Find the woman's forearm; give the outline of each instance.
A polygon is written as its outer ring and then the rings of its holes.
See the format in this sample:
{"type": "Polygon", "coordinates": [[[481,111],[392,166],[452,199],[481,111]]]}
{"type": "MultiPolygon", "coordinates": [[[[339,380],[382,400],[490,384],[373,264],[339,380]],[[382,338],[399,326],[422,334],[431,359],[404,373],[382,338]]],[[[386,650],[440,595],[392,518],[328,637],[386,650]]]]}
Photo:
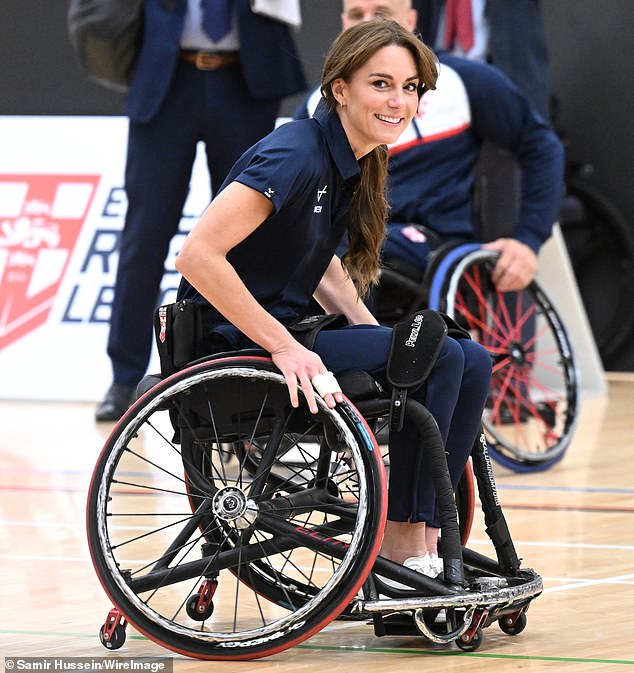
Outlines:
{"type": "Polygon", "coordinates": [[[202,260],[196,252],[192,255],[185,255],[181,252],[177,259],[177,269],[188,281],[196,289],[231,323],[250,339],[269,352],[275,352],[291,341],[292,337],[286,328],[260,305],[244,284],[233,267],[223,255],[206,253],[202,260]]]}
{"type": "Polygon", "coordinates": [[[346,316],[350,324],[379,324],[360,298],[353,283],[341,265],[341,260],[335,256],[331,262],[314,294],[314,298],[327,313],[340,313],[346,316]]]}

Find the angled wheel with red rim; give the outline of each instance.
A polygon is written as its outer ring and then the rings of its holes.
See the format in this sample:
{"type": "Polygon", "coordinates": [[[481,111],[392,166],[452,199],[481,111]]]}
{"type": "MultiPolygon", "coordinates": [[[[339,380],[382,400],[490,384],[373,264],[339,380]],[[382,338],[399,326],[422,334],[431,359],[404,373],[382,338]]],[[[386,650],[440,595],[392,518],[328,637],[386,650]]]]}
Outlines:
{"type": "Polygon", "coordinates": [[[170,649],[200,659],[237,660],[267,656],[301,642],[323,628],[346,607],[369,573],[379,548],[386,515],[386,475],[373,435],[354,407],[346,402],[330,410],[320,398],[318,414],[310,414],[303,398],[298,410],[290,406],[285,380],[268,359],[233,357],[192,366],[155,385],[123,416],[108,439],[97,462],[89,492],[87,512],[88,540],[95,570],[108,595],[137,630],[170,649]],[[213,612],[203,622],[192,619],[185,608],[206,576],[218,576],[213,612]],[[317,438],[321,447],[318,460],[306,473],[289,464],[287,447],[317,438]],[[230,462],[223,453],[236,446],[243,447],[230,462]],[[345,470],[333,471],[332,463],[346,464],[345,470]],[[249,463],[243,459],[248,446],[249,463]]]}

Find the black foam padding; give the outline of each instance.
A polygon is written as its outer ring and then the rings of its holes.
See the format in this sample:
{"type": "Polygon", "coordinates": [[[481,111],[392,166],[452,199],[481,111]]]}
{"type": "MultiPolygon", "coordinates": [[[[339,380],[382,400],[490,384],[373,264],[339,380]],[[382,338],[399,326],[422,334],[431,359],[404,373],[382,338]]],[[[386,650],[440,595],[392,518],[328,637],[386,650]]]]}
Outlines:
{"type": "Polygon", "coordinates": [[[387,370],[387,376],[390,383],[396,387],[410,389],[420,386],[428,376],[440,352],[447,333],[447,325],[441,314],[435,311],[425,309],[417,312],[407,319],[394,325],[393,330],[392,341],[387,370]]]}
{"type": "Polygon", "coordinates": [[[368,373],[364,371],[359,371],[337,376],[337,380],[344,394],[352,401],[359,401],[386,397],[385,392],[379,383],[368,373]]]}

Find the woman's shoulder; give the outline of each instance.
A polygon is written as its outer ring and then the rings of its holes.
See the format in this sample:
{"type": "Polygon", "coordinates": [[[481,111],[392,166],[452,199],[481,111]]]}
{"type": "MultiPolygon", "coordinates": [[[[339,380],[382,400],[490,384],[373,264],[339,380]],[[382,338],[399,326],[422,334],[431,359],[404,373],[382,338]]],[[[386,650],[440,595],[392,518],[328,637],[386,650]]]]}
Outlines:
{"type": "Polygon", "coordinates": [[[255,154],[261,157],[267,156],[276,161],[289,161],[299,169],[303,165],[315,167],[327,161],[327,154],[322,132],[313,119],[303,119],[301,120],[290,120],[279,125],[275,130],[256,145],[255,154]]]}
{"type": "Polygon", "coordinates": [[[321,181],[330,169],[330,164],[327,147],[321,139],[321,131],[312,119],[292,121],[282,125],[251,147],[234,166],[227,182],[238,181],[263,193],[269,198],[276,195],[272,200],[278,209],[289,199],[310,192],[313,185],[321,181]]]}
{"type": "Polygon", "coordinates": [[[283,146],[293,147],[297,146],[300,148],[308,146],[312,148],[321,143],[322,135],[320,128],[314,119],[310,118],[293,120],[293,119],[283,120],[269,137],[274,142],[283,146]]]}

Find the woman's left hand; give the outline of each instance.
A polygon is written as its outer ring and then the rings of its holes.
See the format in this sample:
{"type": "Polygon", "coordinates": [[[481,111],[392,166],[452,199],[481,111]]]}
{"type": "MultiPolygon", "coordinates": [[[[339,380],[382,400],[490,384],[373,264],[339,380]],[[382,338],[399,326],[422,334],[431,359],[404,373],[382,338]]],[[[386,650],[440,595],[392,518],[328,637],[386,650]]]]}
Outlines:
{"type": "Polygon", "coordinates": [[[294,340],[292,343],[271,352],[272,360],[284,376],[289,390],[290,400],[293,407],[299,407],[299,399],[298,386],[301,386],[311,413],[317,413],[318,409],[313,388],[313,382],[316,378],[316,388],[329,408],[333,408],[339,402],[343,402],[344,398],[334,376],[328,372],[319,355],[307,349],[294,340]]]}

